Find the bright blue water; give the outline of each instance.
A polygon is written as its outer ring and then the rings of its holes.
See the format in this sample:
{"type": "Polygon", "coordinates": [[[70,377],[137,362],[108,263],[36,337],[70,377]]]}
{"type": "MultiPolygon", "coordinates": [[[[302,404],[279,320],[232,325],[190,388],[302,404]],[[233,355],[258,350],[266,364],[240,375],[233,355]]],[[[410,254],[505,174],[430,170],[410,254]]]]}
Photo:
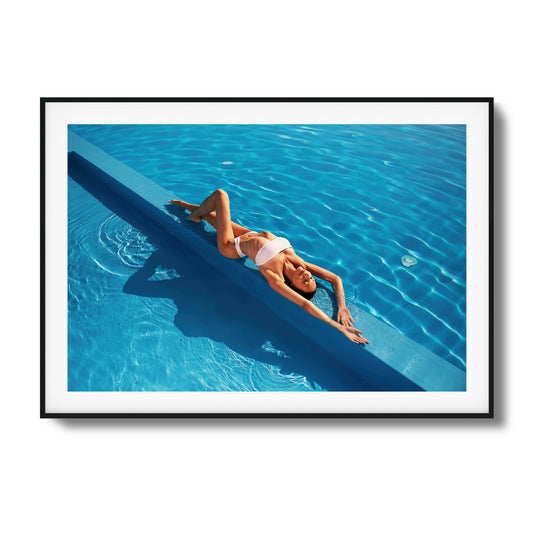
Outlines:
{"type": "MultiPolygon", "coordinates": [[[[73,130],[114,157],[188,201],[199,202],[216,187],[228,190],[234,220],[253,229],[266,229],[289,238],[296,251],[306,259],[338,273],[343,279],[347,298],[417,342],[460,367],[465,365],[466,249],[466,127],[459,125],[419,126],[373,125],[248,125],[96,126],[72,126],[73,130]],[[419,262],[408,269],[400,263],[402,255],[413,255],[419,262]]],[[[111,293],[96,288],[90,299],[100,301],[104,293],[113,295],[107,305],[126,297],[125,307],[152,306],[159,298],[120,293],[126,281],[156,253],[142,232],[123,228],[117,216],[109,211],[99,219],[98,240],[93,239],[96,217],[84,211],[94,201],[85,193],[86,198],[69,198],[69,232],[72,255],[71,288],[100,273],[103,288],[113,279],[118,282],[111,293]],[[77,254],[82,242],[92,241],[81,260],[77,254]],[[120,246],[140,254],[132,263],[120,246]],[[113,263],[109,268],[98,259],[102,253],[113,263]],[[97,265],[89,275],[86,265],[97,265]],[[79,271],[74,273],[72,264],[79,263],[79,271]],[[138,305],[131,302],[134,297],[141,298],[138,305]],[[127,271],[114,274],[119,266],[127,271]],[[75,229],[82,222],[89,227],[75,229]]],[[[339,384],[307,378],[305,372],[281,373],[284,382],[262,386],[262,378],[246,380],[232,367],[224,371],[216,366],[220,354],[236,352],[226,338],[218,339],[205,331],[203,343],[214,346],[209,362],[188,344],[192,339],[170,315],[176,314],[175,300],[167,317],[153,321],[162,310],[148,312],[139,330],[139,319],[126,337],[133,338],[130,350],[139,355],[144,349],[135,342],[156,342],[162,335],[183,336],[179,351],[186,360],[197,358],[197,367],[175,368],[184,361],[166,361],[152,380],[146,367],[135,373],[137,382],[127,384],[123,390],[230,390],[276,390],[275,387],[334,388],[339,384]],[[184,386],[169,379],[161,386],[161,376],[188,373],[197,376],[198,382],[184,386]]],[[[73,333],[76,342],[84,338],[80,353],[96,342],[91,331],[73,333]]],[[[281,352],[268,338],[260,353],[274,354],[277,363],[281,352]]],[[[253,367],[266,363],[270,373],[279,374],[279,365],[255,357],[253,367]]],[[[178,315],[191,312],[192,300],[178,305],[178,315]]],[[[71,303],[81,299],[75,290],[71,290],[71,303]]],[[[88,307],[79,316],[92,312],[88,307]]],[[[118,387],[110,382],[104,386],[118,387]]]]}

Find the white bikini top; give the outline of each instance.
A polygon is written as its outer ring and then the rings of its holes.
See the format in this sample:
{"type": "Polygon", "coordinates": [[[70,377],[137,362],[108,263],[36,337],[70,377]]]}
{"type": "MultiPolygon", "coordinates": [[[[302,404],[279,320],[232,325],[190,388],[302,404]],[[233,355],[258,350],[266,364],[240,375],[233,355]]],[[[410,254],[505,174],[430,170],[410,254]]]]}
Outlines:
{"type": "Polygon", "coordinates": [[[255,259],[256,266],[260,266],[262,265],[274,257],[279,253],[284,250],[292,247],[290,243],[286,238],[281,237],[277,237],[270,241],[263,246],[258,252],[255,259]]]}

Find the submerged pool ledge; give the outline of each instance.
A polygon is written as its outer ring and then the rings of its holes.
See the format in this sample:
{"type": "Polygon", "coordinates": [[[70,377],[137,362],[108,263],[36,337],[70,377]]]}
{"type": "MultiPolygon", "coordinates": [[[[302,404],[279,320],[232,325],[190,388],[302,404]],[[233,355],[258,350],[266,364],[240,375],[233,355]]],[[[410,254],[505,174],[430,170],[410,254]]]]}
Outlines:
{"type": "MultiPolygon", "coordinates": [[[[193,251],[241,288],[260,300],[274,313],[282,318],[287,324],[287,328],[295,328],[338,361],[373,385],[378,390],[466,391],[466,373],[356,306],[351,302],[346,302],[358,326],[370,341],[369,345],[361,346],[353,343],[333,328],[313,317],[272,290],[264,280],[251,261],[235,261],[222,257],[217,250],[213,232],[205,231],[205,238],[199,237],[200,225],[194,224],[173,214],[169,201],[173,194],[115,159],[69,130],[68,144],[69,156],[69,175],[97,182],[99,187],[104,187],[121,202],[127,203],[133,209],[140,210],[149,222],[167,235],[193,251]]],[[[333,312],[331,291],[320,286],[313,301],[331,317],[333,312]]]]}

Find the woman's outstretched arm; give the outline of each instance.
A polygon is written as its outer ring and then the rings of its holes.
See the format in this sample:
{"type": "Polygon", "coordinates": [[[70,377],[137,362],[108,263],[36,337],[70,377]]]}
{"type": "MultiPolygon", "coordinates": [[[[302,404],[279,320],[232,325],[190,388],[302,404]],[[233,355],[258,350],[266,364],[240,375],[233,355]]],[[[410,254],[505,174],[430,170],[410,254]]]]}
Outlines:
{"type": "Polygon", "coordinates": [[[339,276],[319,266],[308,263],[306,263],[306,267],[311,273],[313,275],[331,283],[336,299],[338,308],[337,319],[339,322],[346,326],[351,326],[355,324],[350,312],[346,305],[345,296],[342,280],[339,276]]]}
{"type": "Polygon", "coordinates": [[[301,307],[307,312],[313,316],[325,322],[342,333],[353,342],[364,344],[370,342],[362,336],[362,332],[354,327],[351,323],[347,324],[336,322],[330,318],[321,310],[310,301],[301,296],[287,286],[285,283],[275,276],[266,276],[269,284],[275,291],[301,307]]]}

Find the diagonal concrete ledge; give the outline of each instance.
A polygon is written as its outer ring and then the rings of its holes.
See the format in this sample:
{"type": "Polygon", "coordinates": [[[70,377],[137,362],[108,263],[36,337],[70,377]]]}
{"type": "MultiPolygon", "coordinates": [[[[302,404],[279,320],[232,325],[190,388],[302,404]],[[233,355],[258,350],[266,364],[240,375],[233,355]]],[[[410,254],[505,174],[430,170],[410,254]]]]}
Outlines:
{"type": "MultiPolygon", "coordinates": [[[[349,302],[347,304],[359,328],[363,330],[370,343],[364,347],[352,343],[340,333],[282,297],[270,288],[251,261],[236,261],[225,258],[219,254],[213,232],[201,230],[173,214],[168,200],[172,197],[172,193],[123,164],[69,130],[68,145],[69,175],[94,181],[142,213],[152,225],[189,248],[243,289],[262,301],[271,311],[284,319],[288,327],[295,328],[341,363],[370,382],[379,390],[402,391],[466,391],[466,373],[349,302]]],[[[332,295],[328,289],[320,287],[313,301],[332,317],[332,295]]]]}

